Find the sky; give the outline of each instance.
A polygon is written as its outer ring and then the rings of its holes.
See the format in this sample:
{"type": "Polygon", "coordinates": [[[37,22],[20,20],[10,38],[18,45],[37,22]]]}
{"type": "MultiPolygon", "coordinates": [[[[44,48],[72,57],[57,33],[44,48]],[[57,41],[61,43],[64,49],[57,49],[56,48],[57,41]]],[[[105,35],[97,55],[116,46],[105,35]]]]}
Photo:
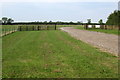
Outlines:
{"type": "Polygon", "coordinates": [[[98,22],[101,19],[103,19],[104,22],[106,22],[108,15],[113,12],[113,11],[118,9],[118,1],[116,0],[97,0],[84,0],[84,2],[79,0],[38,0],[19,0],[1,0],[2,3],[0,3],[1,13],[0,12],[1,17],[5,17],[12,18],[16,21],[14,22],[20,22],[43,21],[64,21],[68,22],[72,21],[74,22],[81,21],[85,22],[88,20],[86,19],[91,19],[93,23],[94,22],[98,22]]]}

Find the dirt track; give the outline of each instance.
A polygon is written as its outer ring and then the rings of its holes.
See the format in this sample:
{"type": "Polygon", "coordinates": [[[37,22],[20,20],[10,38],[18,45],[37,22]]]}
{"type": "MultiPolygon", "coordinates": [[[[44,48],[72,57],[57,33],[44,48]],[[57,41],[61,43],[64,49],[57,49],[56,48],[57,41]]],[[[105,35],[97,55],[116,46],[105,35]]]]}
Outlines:
{"type": "Polygon", "coordinates": [[[64,28],[59,28],[62,30],[69,33],[70,35],[76,38],[77,38],[77,39],[90,44],[95,46],[95,47],[99,48],[103,51],[105,51],[111,53],[112,53],[112,54],[117,56],[118,54],[118,36],[117,35],[107,34],[98,32],[83,30],[75,29],[72,27],[62,27],[64,28]]]}

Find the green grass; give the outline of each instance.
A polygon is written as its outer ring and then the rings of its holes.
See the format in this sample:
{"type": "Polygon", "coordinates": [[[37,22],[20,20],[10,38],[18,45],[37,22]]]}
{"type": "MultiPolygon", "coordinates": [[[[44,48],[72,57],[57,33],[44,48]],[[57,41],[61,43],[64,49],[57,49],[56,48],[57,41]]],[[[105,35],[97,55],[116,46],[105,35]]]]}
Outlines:
{"type": "Polygon", "coordinates": [[[57,31],[53,30],[55,31],[29,31],[17,32],[10,35],[6,36],[3,37],[3,64],[2,62],[3,68],[3,78],[116,78],[118,73],[118,61],[117,57],[111,55],[111,54],[104,52],[99,51],[98,49],[91,46],[87,44],[73,38],[66,33],[61,31],[57,31]]]}
{"type": "MultiPolygon", "coordinates": [[[[98,29],[86,29],[89,31],[93,31],[106,33],[109,34],[113,34],[118,35],[118,33],[119,35],[118,30],[110,30],[98,29]]],[[[76,29],[87,30],[85,29],[84,28],[83,26],[79,26],[80,27],[76,27],[78,28],[76,29]]]]}

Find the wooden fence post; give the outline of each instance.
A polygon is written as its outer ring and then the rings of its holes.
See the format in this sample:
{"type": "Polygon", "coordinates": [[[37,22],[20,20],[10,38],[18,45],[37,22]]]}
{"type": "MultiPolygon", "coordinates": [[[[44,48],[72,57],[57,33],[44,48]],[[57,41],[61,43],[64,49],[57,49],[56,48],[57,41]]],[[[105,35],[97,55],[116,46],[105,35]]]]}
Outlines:
{"type": "Polygon", "coordinates": [[[86,29],[88,29],[88,25],[86,23],[84,27],[86,29]]]}
{"type": "Polygon", "coordinates": [[[39,31],[39,26],[37,27],[38,29],[39,31]]]}
{"type": "Polygon", "coordinates": [[[28,26],[26,26],[26,31],[28,31],[28,26]]]}
{"type": "Polygon", "coordinates": [[[47,30],[49,30],[49,26],[47,26],[47,30]]]}
{"type": "Polygon", "coordinates": [[[19,26],[19,31],[21,31],[21,26],[19,26]]]}
{"type": "Polygon", "coordinates": [[[107,30],[107,26],[105,24],[105,30],[107,30]]]}
{"type": "Polygon", "coordinates": [[[56,23],[55,25],[55,31],[56,29],[56,23]]]}
{"type": "Polygon", "coordinates": [[[34,25],[33,27],[33,32],[34,30],[34,25]]]}
{"type": "Polygon", "coordinates": [[[41,31],[41,27],[40,25],[40,29],[41,31]]]}

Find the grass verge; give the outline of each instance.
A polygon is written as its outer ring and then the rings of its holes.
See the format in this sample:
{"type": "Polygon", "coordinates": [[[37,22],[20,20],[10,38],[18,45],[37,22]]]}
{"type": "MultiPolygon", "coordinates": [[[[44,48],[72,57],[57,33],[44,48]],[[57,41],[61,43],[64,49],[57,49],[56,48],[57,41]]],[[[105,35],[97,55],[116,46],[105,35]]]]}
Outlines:
{"type": "Polygon", "coordinates": [[[114,78],[118,77],[118,61],[117,57],[111,55],[111,54],[104,52],[99,51],[98,49],[91,46],[87,44],[73,38],[66,33],[61,31],[24,31],[22,32],[17,32],[10,35],[6,36],[3,37],[3,64],[2,62],[3,68],[3,72],[2,77],[5,78],[114,78]]]}

